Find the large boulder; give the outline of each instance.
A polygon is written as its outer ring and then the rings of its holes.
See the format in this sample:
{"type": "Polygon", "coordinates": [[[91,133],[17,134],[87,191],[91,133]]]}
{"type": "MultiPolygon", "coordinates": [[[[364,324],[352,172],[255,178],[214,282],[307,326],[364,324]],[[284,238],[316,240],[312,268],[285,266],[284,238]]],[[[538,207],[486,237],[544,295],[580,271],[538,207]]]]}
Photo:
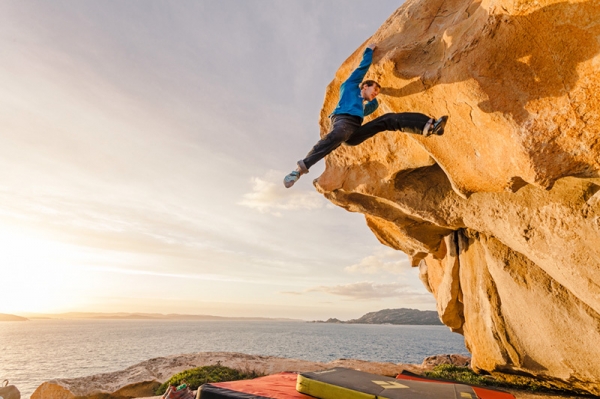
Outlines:
{"type": "MultiPolygon", "coordinates": [[[[542,0],[407,0],[368,41],[378,42],[373,64],[366,78],[378,80],[383,86],[380,108],[373,118],[388,112],[422,112],[433,116],[450,115],[445,135],[439,137],[390,132],[380,134],[356,147],[342,146],[327,157],[325,171],[314,184],[334,204],[365,215],[367,224],[382,243],[408,254],[426,287],[435,295],[440,319],[454,331],[464,334],[475,370],[531,376],[553,385],[600,394],[600,235],[600,40],[600,2],[588,0],[570,1],[542,0]]],[[[340,68],[327,90],[321,117],[322,136],[329,130],[328,116],[337,104],[339,86],[361,59],[362,45],[340,68]]]]}

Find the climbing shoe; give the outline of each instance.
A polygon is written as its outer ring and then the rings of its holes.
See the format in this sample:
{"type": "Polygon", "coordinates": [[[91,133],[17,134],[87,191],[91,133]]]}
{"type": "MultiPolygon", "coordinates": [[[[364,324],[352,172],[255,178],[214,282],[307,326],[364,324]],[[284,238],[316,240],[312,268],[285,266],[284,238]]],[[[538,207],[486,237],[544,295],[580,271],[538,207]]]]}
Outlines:
{"type": "Polygon", "coordinates": [[[423,129],[422,134],[425,137],[427,137],[432,134],[432,126],[434,122],[434,119],[430,118],[425,125],[423,129]]]}
{"type": "Polygon", "coordinates": [[[442,116],[442,117],[438,119],[434,122],[431,130],[431,134],[434,134],[439,136],[443,135],[444,131],[444,128],[448,119],[448,116],[442,116]]]}
{"type": "Polygon", "coordinates": [[[300,172],[297,171],[293,171],[286,176],[285,175],[284,181],[284,185],[287,189],[288,188],[292,187],[295,183],[295,182],[299,180],[300,176],[300,172]]]}

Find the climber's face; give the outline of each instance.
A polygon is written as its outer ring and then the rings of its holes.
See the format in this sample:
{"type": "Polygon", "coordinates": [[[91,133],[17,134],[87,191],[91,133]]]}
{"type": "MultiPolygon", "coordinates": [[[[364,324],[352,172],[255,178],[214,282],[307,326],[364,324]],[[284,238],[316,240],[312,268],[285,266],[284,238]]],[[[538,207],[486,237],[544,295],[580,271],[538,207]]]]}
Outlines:
{"type": "Polygon", "coordinates": [[[378,95],[380,90],[378,86],[374,84],[370,86],[364,85],[361,90],[361,95],[363,99],[367,101],[371,101],[378,95]]]}

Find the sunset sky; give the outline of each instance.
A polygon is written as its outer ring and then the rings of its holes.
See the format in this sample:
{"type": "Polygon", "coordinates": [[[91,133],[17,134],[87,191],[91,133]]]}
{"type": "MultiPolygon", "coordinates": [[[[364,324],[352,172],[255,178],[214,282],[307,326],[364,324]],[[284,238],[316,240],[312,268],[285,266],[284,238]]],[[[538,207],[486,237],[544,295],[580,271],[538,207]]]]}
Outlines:
{"type": "Polygon", "coordinates": [[[55,1],[0,1],[0,313],[89,311],[100,312],[149,312],[321,319],[331,317],[347,319],[385,308],[435,309],[434,299],[419,282],[417,269],[409,267],[406,255],[382,246],[367,227],[363,216],[335,207],[313,189],[312,180],[323,172],[322,162],[291,189],[285,189],[281,181],[319,138],[318,119],[325,89],[344,60],[368,39],[401,4],[401,0],[322,0],[117,1],[55,1]]]}

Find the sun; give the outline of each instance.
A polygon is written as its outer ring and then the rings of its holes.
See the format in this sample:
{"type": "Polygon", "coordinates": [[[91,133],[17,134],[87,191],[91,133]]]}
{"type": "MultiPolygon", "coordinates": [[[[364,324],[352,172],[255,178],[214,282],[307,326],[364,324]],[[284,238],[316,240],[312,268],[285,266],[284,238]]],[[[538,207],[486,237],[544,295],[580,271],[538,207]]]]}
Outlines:
{"type": "Polygon", "coordinates": [[[81,282],[82,275],[81,270],[77,266],[81,251],[79,247],[51,240],[38,233],[11,226],[0,225],[0,280],[2,284],[0,291],[0,313],[41,312],[53,312],[75,306],[73,294],[81,290],[76,286],[81,282]]]}

